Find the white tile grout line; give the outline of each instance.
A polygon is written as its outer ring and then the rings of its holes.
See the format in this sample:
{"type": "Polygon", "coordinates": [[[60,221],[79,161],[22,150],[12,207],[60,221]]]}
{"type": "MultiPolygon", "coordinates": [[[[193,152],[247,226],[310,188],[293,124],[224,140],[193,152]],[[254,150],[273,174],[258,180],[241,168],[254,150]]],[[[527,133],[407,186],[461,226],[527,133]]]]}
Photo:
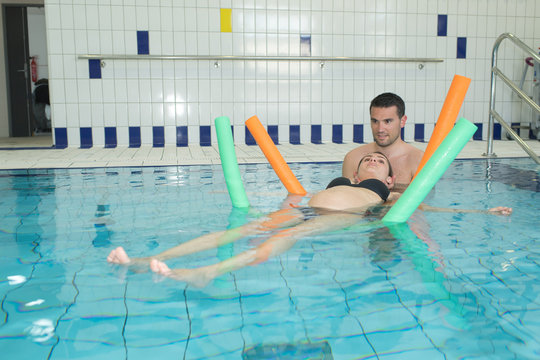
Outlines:
{"type": "MultiPolygon", "coordinates": [[[[144,146],[139,148],[119,147],[111,149],[99,148],[81,149],[77,148],[53,149],[0,150],[0,169],[77,168],[132,166],[136,167],[147,166],[166,166],[219,164],[219,150],[217,146],[203,147],[196,145],[182,148],[174,147],[155,148],[151,146],[144,146]]],[[[292,163],[319,162],[340,162],[348,151],[360,145],[353,143],[336,144],[331,142],[321,144],[307,144],[301,145],[283,144],[276,146],[287,162],[292,163]]],[[[237,158],[239,164],[268,162],[258,146],[250,146],[242,144],[235,147],[237,158]]],[[[516,143],[512,141],[495,141],[493,145],[493,152],[500,157],[528,157],[524,150],[516,143]]],[[[487,148],[487,143],[483,141],[469,141],[459,155],[457,159],[481,159],[487,148]]],[[[530,140],[526,143],[537,153],[540,153],[540,141],[530,140]]],[[[427,143],[411,143],[422,150],[426,149],[427,143]]]]}

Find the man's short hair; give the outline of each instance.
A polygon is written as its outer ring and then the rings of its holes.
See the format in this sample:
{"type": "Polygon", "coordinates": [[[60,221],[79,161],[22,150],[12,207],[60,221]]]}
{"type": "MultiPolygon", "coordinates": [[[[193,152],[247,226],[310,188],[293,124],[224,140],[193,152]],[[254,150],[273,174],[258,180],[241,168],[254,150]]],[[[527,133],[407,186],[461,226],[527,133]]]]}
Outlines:
{"type": "Polygon", "coordinates": [[[380,108],[386,108],[394,106],[398,107],[397,108],[397,113],[400,120],[405,114],[405,104],[402,98],[396,94],[387,92],[388,93],[383,93],[379,95],[373,99],[370,105],[370,112],[373,107],[380,108]]]}

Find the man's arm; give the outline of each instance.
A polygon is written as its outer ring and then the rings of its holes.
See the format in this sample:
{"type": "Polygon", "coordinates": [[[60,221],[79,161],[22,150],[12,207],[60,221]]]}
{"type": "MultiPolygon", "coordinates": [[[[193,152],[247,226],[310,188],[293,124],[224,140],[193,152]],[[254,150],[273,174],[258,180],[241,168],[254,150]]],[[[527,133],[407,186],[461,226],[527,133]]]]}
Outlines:
{"type": "Polygon", "coordinates": [[[352,178],[353,176],[354,170],[353,159],[354,155],[351,150],[350,152],[349,152],[345,155],[344,160],[342,166],[342,175],[343,177],[352,178]]]}
{"type": "Polygon", "coordinates": [[[370,152],[370,150],[367,145],[363,145],[350,151],[345,155],[344,160],[342,166],[342,176],[349,178],[352,182],[354,175],[354,173],[357,169],[359,162],[364,155],[370,152]]]}

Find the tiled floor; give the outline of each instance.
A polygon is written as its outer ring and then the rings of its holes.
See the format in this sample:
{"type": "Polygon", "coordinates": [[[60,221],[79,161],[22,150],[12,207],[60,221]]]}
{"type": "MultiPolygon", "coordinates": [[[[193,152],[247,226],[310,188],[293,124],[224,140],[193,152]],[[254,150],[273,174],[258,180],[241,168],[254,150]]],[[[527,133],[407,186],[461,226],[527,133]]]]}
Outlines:
{"type": "MultiPolygon", "coordinates": [[[[109,149],[101,147],[95,147],[88,149],[71,148],[63,149],[53,149],[51,136],[37,136],[28,138],[0,138],[0,169],[59,168],[73,168],[143,166],[187,165],[204,164],[220,164],[219,151],[217,145],[210,147],[202,147],[194,144],[187,147],[166,146],[162,148],[155,148],[151,146],[143,146],[139,148],[120,147],[109,149]]],[[[334,162],[341,161],[346,153],[359,144],[353,143],[336,144],[332,143],[296,145],[286,144],[278,145],[279,151],[288,163],[303,162],[334,162]]],[[[235,149],[239,163],[263,163],[267,161],[258,146],[236,145],[235,149]]],[[[528,157],[527,153],[514,141],[494,141],[493,150],[498,157],[528,157]]],[[[486,141],[469,141],[457,158],[482,158],[487,148],[486,141]]],[[[538,154],[540,154],[540,141],[528,139],[527,144],[538,154]]],[[[412,143],[423,151],[428,143],[412,143]]]]}

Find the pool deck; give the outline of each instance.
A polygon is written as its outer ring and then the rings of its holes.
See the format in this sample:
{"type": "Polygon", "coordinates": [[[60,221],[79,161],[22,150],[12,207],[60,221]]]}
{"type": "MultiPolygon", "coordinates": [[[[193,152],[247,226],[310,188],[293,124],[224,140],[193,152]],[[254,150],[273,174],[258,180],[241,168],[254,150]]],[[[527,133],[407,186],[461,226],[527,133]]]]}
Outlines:
{"type": "MultiPolygon", "coordinates": [[[[50,136],[35,136],[26,138],[0,138],[0,169],[36,169],[69,168],[120,167],[220,164],[219,151],[217,145],[205,147],[193,144],[187,147],[166,146],[162,147],[143,146],[139,148],[119,147],[114,148],[94,147],[87,149],[74,148],[58,149],[52,148],[52,140],[50,136]]],[[[340,162],[348,151],[360,145],[355,143],[325,143],[321,144],[306,144],[300,145],[282,144],[277,146],[287,163],[312,162],[340,162]]],[[[268,162],[258,146],[237,145],[235,147],[238,163],[263,163],[268,162]]],[[[514,141],[494,141],[493,150],[498,157],[528,157],[527,153],[514,141]]],[[[485,158],[484,154],[487,148],[487,141],[469,141],[457,158],[485,158]]],[[[540,140],[527,140],[526,142],[536,154],[540,154],[540,140]]],[[[428,143],[411,143],[420,149],[424,150],[428,143]]]]}

